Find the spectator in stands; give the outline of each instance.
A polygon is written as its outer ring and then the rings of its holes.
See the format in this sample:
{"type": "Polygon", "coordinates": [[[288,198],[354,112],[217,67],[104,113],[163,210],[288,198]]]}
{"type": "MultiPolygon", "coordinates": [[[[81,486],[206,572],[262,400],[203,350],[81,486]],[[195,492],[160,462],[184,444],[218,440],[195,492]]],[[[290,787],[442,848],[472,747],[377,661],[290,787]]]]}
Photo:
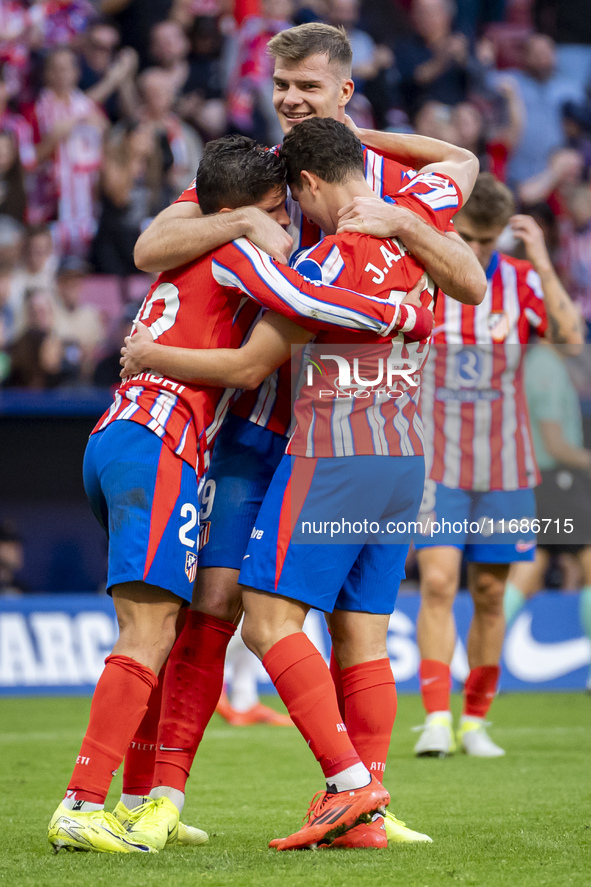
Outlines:
{"type": "Polygon", "coordinates": [[[90,0],[43,0],[39,4],[41,16],[42,45],[44,49],[68,45],[77,46],[89,24],[97,15],[96,10],[90,0]]]}
{"type": "Polygon", "coordinates": [[[273,63],[267,52],[267,43],[276,34],[292,26],[293,0],[260,0],[261,14],[247,17],[237,34],[233,50],[234,60],[228,79],[228,117],[231,128],[266,144],[278,144],[283,138],[272,103],[273,83],[272,79],[273,63]]]}
{"type": "Polygon", "coordinates": [[[454,7],[452,0],[413,0],[410,11],[414,34],[399,41],[395,48],[397,64],[401,79],[400,88],[406,110],[412,115],[426,101],[438,101],[452,106],[466,100],[470,86],[483,75],[479,62],[473,54],[466,35],[452,30],[454,7]]]}
{"type": "Polygon", "coordinates": [[[0,214],[10,216],[20,223],[24,223],[26,211],[26,199],[24,177],[16,143],[13,134],[9,131],[0,131],[0,214]]]}
{"type": "Polygon", "coordinates": [[[482,171],[491,171],[499,181],[506,181],[508,156],[519,139],[521,132],[523,109],[515,88],[508,76],[498,86],[499,93],[504,102],[501,120],[496,115],[496,108],[488,107],[489,114],[486,118],[478,106],[470,102],[462,102],[453,109],[451,118],[456,130],[455,143],[472,151],[479,159],[482,171]]]}
{"type": "Polygon", "coordinates": [[[192,127],[182,121],[178,115],[172,110],[175,98],[174,86],[170,74],[158,68],[150,68],[143,71],[137,79],[142,101],[137,117],[141,122],[151,125],[157,137],[162,134],[167,140],[173,159],[173,164],[170,173],[170,183],[178,194],[185,189],[193,180],[202,152],[202,142],[192,127]]]}
{"type": "Polygon", "coordinates": [[[512,71],[512,77],[524,109],[523,127],[520,138],[509,160],[508,182],[514,187],[532,177],[542,174],[547,168],[551,155],[565,143],[565,135],[561,124],[562,110],[567,101],[581,102],[584,97],[580,87],[557,74],[554,42],[546,35],[534,34],[528,40],[525,48],[524,69],[512,71]]]}
{"type": "Polygon", "coordinates": [[[448,105],[434,101],[428,101],[423,104],[414,116],[413,124],[416,134],[442,140],[454,144],[458,141],[458,131],[452,120],[452,109],[448,105]]]}
{"type": "Polygon", "coordinates": [[[5,352],[16,337],[17,329],[17,320],[15,310],[12,303],[12,294],[14,278],[14,267],[10,264],[4,263],[0,263],[0,351],[5,352]]]}
{"type": "Polygon", "coordinates": [[[190,43],[188,37],[178,23],[169,19],[158,23],[153,26],[150,33],[150,56],[153,64],[165,70],[169,74],[176,95],[181,93],[189,75],[189,66],[188,57],[190,49],[190,43]]]}
{"type": "Polygon", "coordinates": [[[137,105],[137,91],[135,87],[135,77],[138,66],[138,56],[134,49],[127,47],[115,52],[119,44],[119,34],[113,26],[103,21],[96,21],[90,25],[84,36],[81,55],[81,75],[79,87],[89,98],[101,106],[111,121],[132,117],[137,105]]]}
{"type": "Polygon", "coordinates": [[[120,373],[121,369],[120,361],[122,344],[125,337],[129,335],[134,320],[142,303],[129,303],[125,307],[122,315],[112,335],[109,349],[105,355],[97,364],[93,376],[93,384],[102,387],[118,387],[121,383],[120,373]]]}
{"type": "Polygon", "coordinates": [[[571,191],[581,182],[584,169],[584,157],[576,150],[569,148],[560,148],[550,156],[548,164],[542,171],[520,183],[517,190],[521,203],[527,207],[546,201],[550,204],[556,215],[563,216],[566,210],[566,201],[571,191]]]}
{"type": "Polygon", "coordinates": [[[553,38],[557,45],[557,70],[562,77],[575,81],[579,88],[585,89],[591,81],[591,0],[536,0],[534,7],[537,29],[553,38]]]}
{"type": "Polygon", "coordinates": [[[27,291],[25,298],[25,328],[10,349],[10,373],[5,383],[8,386],[45,389],[54,387],[67,379],[67,373],[64,368],[65,348],[54,330],[54,319],[55,315],[53,295],[44,289],[32,289],[27,291]]]}
{"type": "Polygon", "coordinates": [[[0,526],[0,597],[11,597],[20,596],[26,589],[19,577],[24,565],[24,550],[22,538],[16,527],[9,521],[1,521],[0,526]]]}
{"type": "Polygon", "coordinates": [[[24,304],[25,294],[28,289],[35,288],[54,290],[58,260],[53,248],[51,233],[49,225],[29,225],[25,230],[22,260],[14,275],[11,291],[11,306],[14,312],[17,332],[21,333],[24,323],[24,304]]]}
{"type": "Polygon", "coordinates": [[[90,380],[96,363],[98,349],[104,338],[104,328],[100,313],[94,305],[81,305],[81,285],[83,277],[88,271],[88,267],[76,256],[65,256],[58,267],[54,331],[64,345],[65,358],[70,370],[70,375],[85,381],[90,380]]]}
{"type": "Polygon", "coordinates": [[[31,126],[23,116],[10,110],[9,105],[10,88],[7,79],[7,67],[3,64],[0,68],[0,132],[11,132],[15,139],[22,168],[26,171],[32,170],[36,164],[36,156],[33,141],[33,134],[31,126]]]}
{"type": "Polygon", "coordinates": [[[565,287],[579,308],[587,327],[587,341],[591,342],[591,190],[588,184],[581,184],[573,190],[568,202],[569,216],[562,226],[558,264],[565,287]]]}
{"type": "Polygon", "coordinates": [[[22,256],[23,242],[23,228],[13,217],[6,215],[0,215],[0,263],[5,263],[16,267],[20,261],[22,256]]]}
{"type": "Polygon", "coordinates": [[[373,80],[382,70],[390,68],[394,63],[394,55],[390,48],[382,44],[377,45],[369,34],[358,27],[360,11],[360,0],[331,0],[328,6],[327,23],[337,26],[343,26],[351,45],[353,54],[352,65],[352,76],[355,82],[356,88],[363,89],[365,82],[373,80]]]}
{"type": "Polygon", "coordinates": [[[96,228],[94,196],[102,154],[102,135],[106,125],[106,119],[96,104],[77,88],[79,71],[75,54],[69,48],[58,48],[49,54],[45,63],[45,87],[41,92],[31,113],[36,145],[38,166],[29,217],[32,222],[54,222],[55,236],[63,253],[85,255],[96,228]]]}
{"type": "Polygon", "coordinates": [[[96,271],[100,273],[126,276],[138,273],[133,259],[133,248],[141,231],[153,216],[166,207],[173,197],[165,182],[164,161],[161,148],[154,129],[148,124],[130,123],[106,147],[100,182],[101,203],[102,207],[98,230],[92,248],[91,259],[96,271]]]}
{"type": "Polygon", "coordinates": [[[152,27],[157,23],[169,19],[175,0],[99,0],[98,7],[101,14],[110,17],[121,32],[122,45],[134,48],[139,56],[141,70],[149,64],[149,37],[152,27]]]}
{"type": "Polygon", "coordinates": [[[182,118],[193,125],[201,133],[205,140],[221,137],[227,130],[227,123],[224,90],[224,77],[222,65],[222,57],[226,40],[221,32],[218,18],[211,16],[197,16],[194,21],[188,35],[191,47],[189,59],[189,75],[177,104],[177,110],[182,118]]]}

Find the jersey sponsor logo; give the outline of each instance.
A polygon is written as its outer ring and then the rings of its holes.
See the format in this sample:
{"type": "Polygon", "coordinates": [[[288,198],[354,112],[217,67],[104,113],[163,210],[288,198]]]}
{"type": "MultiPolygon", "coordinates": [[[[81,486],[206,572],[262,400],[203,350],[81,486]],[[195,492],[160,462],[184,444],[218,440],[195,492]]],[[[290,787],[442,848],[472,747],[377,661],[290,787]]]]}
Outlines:
{"type": "Polygon", "coordinates": [[[487,319],[487,327],[490,333],[492,341],[496,343],[501,343],[506,339],[510,331],[508,318],[506,312],[502,311],[498,312],[491,312],[487,319]]]}
{"type": "Polygon", "coordinates": [[[456,356],[456,374],[459,381],[464,388],[472,388],[478,384],[482,373],[482,357],[480,349],[474,348],[463,348],[456,356]]]}
{"type": "Polygon", "coordinates": [[[196,554],[192,552],[186,552],[185,569],[185,573],[190,583],[194,583],[196,576],[198,559],[196,554]]]}

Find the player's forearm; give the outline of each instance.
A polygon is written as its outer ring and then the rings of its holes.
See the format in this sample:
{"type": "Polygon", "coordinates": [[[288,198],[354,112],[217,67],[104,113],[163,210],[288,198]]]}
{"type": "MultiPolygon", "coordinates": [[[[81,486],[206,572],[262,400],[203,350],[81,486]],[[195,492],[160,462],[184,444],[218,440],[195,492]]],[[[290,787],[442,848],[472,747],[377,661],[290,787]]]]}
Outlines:
{"type": "Polygon", "coordinates": [[[246,348],[202,349],[192,349],[170,346],[163,346],[155,342],[143,349],[142,360],[145,368],[164,376],[189,384],[228,388],[238,388],[249,389],[256,388],[271,371],[254,359],[251,350],[246,348]]]}
{"type": "Polygon", "coordinates": [[[160,272],[172,269],[190,262],[232,240],[245,235],[249,222],[242,208],[231,212],[204,216],[200,218],[164,218],[156,217],[141,235],[136,243],[134,251],[134,262],[140,270],[148,272],[160,272]]]}
{"type": "Polygon", "coordinates": [[[555,344],[560,344],[580,346],[584,345],[584,337],[578,312],[551,265],[546,268],[536,267],[541,280],[548,322],[548,329],[545,337],[555,344]]]}
{"type": "Polygon", "coordinates": [[[397,236],[421,264],[443,292],[463,304],[476,305],[481,303],[485,295],[487,286],[485,273],[471,249],[454,233],[443,234],[428,224],[414,213],[408,212],[401,221],[401,215],[396,214],[396,229],[391,236],[397,236]]]}
{"type": "Polygon", "coordinates": [[[562,428],[558,422],[540,421],[540,431],[544,446],[549,454],[560,464],[576,469],[591,470],[591,450],[571,445],[563,436],[562,428]]]}
{"type": "Polygon", "coordinates": [[[393,133],[364,129],[359,129],[359,136],[362,142],[379,153],[402,164],[417,170],[428,164],[463,158],[464,150],[441,140],[405,133],[393,133]]]}

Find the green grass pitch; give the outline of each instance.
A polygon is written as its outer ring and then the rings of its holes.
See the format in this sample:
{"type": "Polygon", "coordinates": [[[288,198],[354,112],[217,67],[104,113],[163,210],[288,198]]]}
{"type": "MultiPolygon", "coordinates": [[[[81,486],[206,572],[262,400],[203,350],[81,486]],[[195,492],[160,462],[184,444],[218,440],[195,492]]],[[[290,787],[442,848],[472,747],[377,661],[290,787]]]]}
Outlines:
{"type": "MultiPolygon", "coordinates": [[[[322,786],[319,769],[295,728],[230,728],[215,715],[196,759],[183,818],[211,833],[209,845],[193,849],[172,848],[155,856],[52,853],[46,838],[46,823],[64,792],[88,717],[89,699],[0,699],[1,827],[0,883],[13,887],[189,887],[219,885],[251,887],[435,887],[456,885],[482,887],[584,887],[591,884],[591,698],[582,694],[502,694],[494,703],[492,737],[508,751],[504,759],[480,760],[458,755],[448,760],[414,759],[412,725],[423,721],[418,697],[401,696],[385,782],[392,796],[391,810],[410,825],[433,836],[433,845],[392,845],[385,851],[333,851],[278,853],[267,849],[268,839],[296,830],[314,792],[322,786]]],[[[114,781],[107,807],[114,807],[120,787],[120,774],[114,781]]],[[[459,710],[460,699],[453,699],[453,708],[459,710]]]]}

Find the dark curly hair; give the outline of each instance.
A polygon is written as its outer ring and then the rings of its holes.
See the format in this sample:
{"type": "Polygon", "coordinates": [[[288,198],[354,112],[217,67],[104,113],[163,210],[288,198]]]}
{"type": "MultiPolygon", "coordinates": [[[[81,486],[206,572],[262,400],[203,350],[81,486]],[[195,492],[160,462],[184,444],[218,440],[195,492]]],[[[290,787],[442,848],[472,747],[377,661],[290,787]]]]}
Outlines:
{"type": "Polygon", "coordinates": [[[204,214],[216,213],[223,208],[234,208],[254,204],[262,200],[271,188],[285,188],[285,166],[277,154],[245,136],[231,135],[209,142],[206,146],[196,175],[196,190],[200,207],[204,214]]]}

